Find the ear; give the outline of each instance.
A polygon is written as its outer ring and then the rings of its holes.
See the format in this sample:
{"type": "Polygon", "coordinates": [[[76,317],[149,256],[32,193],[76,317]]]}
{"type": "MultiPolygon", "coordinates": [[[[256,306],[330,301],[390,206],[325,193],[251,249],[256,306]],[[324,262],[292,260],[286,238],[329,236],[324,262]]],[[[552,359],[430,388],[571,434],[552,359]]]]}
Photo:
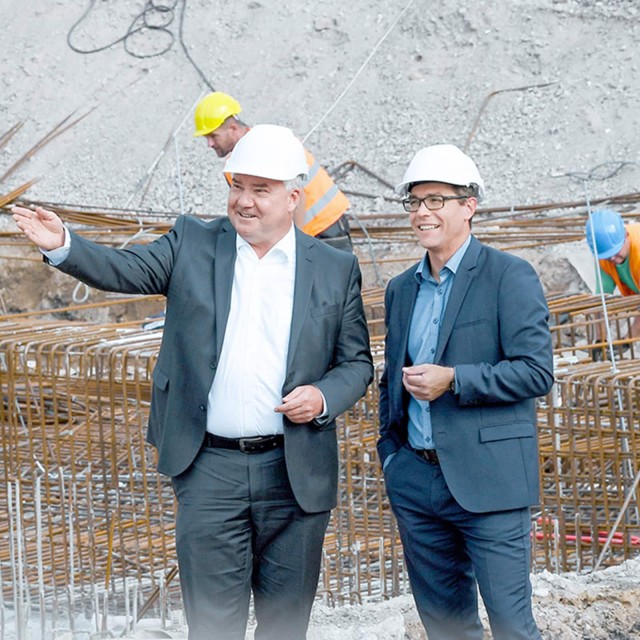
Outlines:
{"type": "Polygon", "coordinates": [[[471,196],[464,201],[465,213],[464,219],[470,222],[474,215],[478,205],[478,201],[477,198],[471,196]]]}
{"type": "Polygon", "coordinates": [[[301,189],[295,188],[288,191],[288,199],[287,203],[288,207],[288,211],[292,213],[296,210],[300,202],[301,198],[301,189]]]}

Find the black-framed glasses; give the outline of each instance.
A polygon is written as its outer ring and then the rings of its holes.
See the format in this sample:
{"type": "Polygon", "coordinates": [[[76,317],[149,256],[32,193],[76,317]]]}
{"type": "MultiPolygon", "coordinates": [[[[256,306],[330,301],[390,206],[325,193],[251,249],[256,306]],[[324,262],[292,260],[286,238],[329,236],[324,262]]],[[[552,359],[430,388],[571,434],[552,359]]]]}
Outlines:
{"type": "Polygon", "coordinates": [[[402,202],[405,211],[413,213],[418,211],[423,202],[428,210],[433,211],[441,209],[444,207],[446,201],[451,200],[457,200],[466,199],[471,196],[462,195],[454,196],[433,195],[429,195],[423,198],[419,198],[414,196],[409,196],[403,199],[402,202]]]}

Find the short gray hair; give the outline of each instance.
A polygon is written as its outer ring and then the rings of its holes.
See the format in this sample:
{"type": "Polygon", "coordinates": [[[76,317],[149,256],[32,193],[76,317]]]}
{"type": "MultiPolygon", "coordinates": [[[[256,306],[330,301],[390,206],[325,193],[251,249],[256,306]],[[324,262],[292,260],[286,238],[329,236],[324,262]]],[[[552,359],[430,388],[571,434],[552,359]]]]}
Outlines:
{"type": "Polygon", "coordinates": [[[289,180],[284,181],[285,188],[289,191],[294,189],[298,189],[302,190],[304,186],[305,182],[304,175],[300,174],[294,178],[289,180]]]}

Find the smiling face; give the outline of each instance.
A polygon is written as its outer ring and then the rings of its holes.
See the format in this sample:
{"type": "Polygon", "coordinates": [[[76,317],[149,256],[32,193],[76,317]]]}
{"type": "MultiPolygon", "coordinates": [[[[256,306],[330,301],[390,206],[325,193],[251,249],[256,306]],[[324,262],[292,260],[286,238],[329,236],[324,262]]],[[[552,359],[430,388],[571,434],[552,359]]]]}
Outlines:
{"type": "Polygon", "coordinates": [[[262,257],[280,240],[288,233],[293,223],[293,214],[300,199],[300,190],[296,188],[288,190],[283,182],[270,179],[240,174],[234,174],[230,188],[228,202],[228,216],[237,233],[251,245],[258,256],[262,257]]]}
{"type": "MultiPolygon", "coordinates": [[[[470,221],[476,209],[477,200],[474,196],[459,200],[446,200],[443,207],[435,211],[429,210],[423,202],[417,211],[410,214],[410,221],[412,228],[422,247],[428,250],[430,258],[432,264],[444,265],[447,261],[464,242],[470,234],[470,221]]],[[[426,182],[415,185],[409,193],[413,196],[421,199],[431,195],[450,196],[458,195],[452,185],[433,182],[426,182]]]]}

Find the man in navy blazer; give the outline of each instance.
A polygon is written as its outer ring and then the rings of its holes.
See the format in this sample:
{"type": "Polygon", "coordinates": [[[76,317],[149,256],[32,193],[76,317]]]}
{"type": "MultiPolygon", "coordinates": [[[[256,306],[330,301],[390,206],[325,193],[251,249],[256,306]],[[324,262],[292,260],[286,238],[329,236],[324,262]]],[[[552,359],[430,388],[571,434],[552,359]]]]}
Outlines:
{"type": "Polygon", "coordinates": [[[426,251],[422,261],[390,281],[385,295],[386,321],[385,367],[380,384],[380,435],[378,446],[390,502],[397,519],[414,598],[430,640],[482,640],[483,630],[478,614],[477,590],[483,598],[495,640],[537,639],[541,638],[532,614],[530,579],[530,506],[537,502],[539,486],[535,398],[548,393],[553,382],[553,361],[547,306],[536,272],[526,261],[483,245],[471,233],[471,221],[485,187],[474,161],[453,145],[435,145],[418,151],[397,188],[417,239],[426,251]]]}
{"type": "Polygon", "coordinates": [[[226,167],[233,175],[226,218],[208,222],[181,215],[171,231],[154,242],[119,250],[101,246],[68,231],[55,213],[42,209],[12,208],[17,225],[57,268],[95,287],[129,293],[165,294],[167,303],[163,340],[154,373],[148,439],[158,449],[158,471],[171,476],[178,501],[176,540],[181,582],[190,640],[244,640],[251,593],[258,625],[254,637],[261,640],[303,640],[318,582],[324,533],[337,498],[338,456],[335,418],[362,397],[373,375],[367,328],[360,291],[361,278],[357,260],[351,253],[335,249],[297,230],[292,222],[307,166],[302,145],[287,128],[258,124],[237,143],[226,167]]]}

